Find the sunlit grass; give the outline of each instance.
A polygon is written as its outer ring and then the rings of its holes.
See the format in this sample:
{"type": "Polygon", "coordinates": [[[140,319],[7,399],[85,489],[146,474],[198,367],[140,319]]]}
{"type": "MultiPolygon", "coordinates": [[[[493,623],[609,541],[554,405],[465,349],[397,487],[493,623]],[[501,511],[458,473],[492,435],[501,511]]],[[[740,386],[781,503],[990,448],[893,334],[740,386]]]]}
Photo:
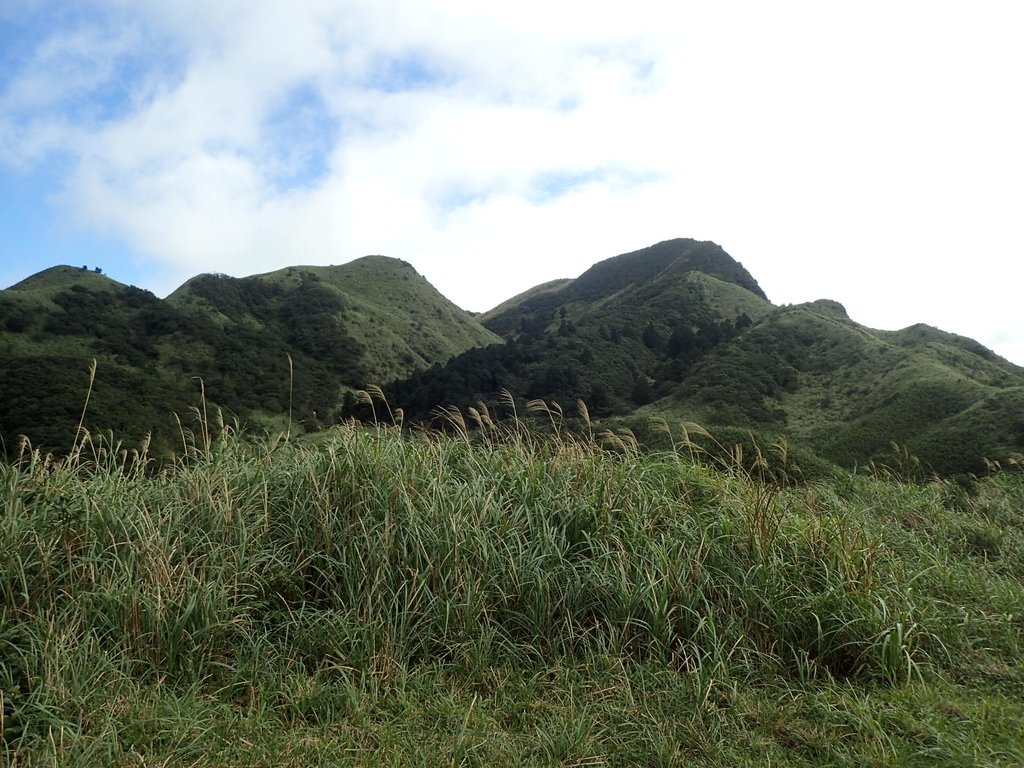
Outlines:
{"type": "Polygon", "coordinates": [[[708,462],[683,428],[668,426],[674,450],[644,455],[626,433],[594,434],[582,407],[583,433],[566,430],[561,409],[536,401],[529,406],[557,436],[541,437],[518,420],[499,422],[485,410],[445,411],[448,433],[403,433],[377,389],[365,393],[381,423],[370,428],[343,425],[315,446],[282,439],[252,443],[202,419],[195,434],[183,430],[184,458],[159,472],[144,455],[86,435],[64,461],[26,451],[17,463],[0,467],[0,680],[3,746],[10,761],[49,765],[456,764],[619,765],[746,764],[1018,764],[1024,759],[1022,653],[1024,479],[1004,471],[971,487],[858,476],[795,486],[783,474],[708,462]]]}

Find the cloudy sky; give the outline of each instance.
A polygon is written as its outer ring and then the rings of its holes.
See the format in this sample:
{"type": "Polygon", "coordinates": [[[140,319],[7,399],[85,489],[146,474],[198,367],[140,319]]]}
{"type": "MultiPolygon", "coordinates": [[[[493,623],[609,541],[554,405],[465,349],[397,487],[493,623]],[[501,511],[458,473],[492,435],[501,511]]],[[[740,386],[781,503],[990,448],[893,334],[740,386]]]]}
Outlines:
{"type": "Polygon", "coordinates": [[[1024,97],[1024,6],[1017,2],[647,2],[372,0],[0,0],[0,287],[57,263],[98,266],[114,278],[164,295],[193,274],[212,271],[241,276],[294,264],[337,264],[376,252],[408,260],[450,299],[468,310],[484,310],[541,281],[577,275],[598,260],[676,236],[716,241],[750,270],[776,304],[833,297],[860,323],[890,330],[921,321],[978,339],[1009,359],[1024,365],[1024,97]]]}

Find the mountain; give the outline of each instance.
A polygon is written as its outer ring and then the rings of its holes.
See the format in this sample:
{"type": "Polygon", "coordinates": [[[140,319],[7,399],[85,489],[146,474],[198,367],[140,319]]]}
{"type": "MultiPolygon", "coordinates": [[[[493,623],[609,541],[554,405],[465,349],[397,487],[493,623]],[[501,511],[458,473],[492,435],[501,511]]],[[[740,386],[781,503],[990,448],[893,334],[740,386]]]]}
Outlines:
{"type": "MultiPolygon", "coordinates": [[[[321,300],[342,320],[349,344],[359,345],[362,371],[355,379],[359,382],[388,380],[443,361],[467,349],[500,342],[501,338],[482,327],[476,319],[447,300],[407,262],[383,256],[367,256],[341,266],[297,266],[240,280],[216,275],[202,275],[188,281],[168,297],[168,302],[184,311],[195,310],[212,314],[219,322],[260,327],[266,322],[282,321],[291,326],[305,319],[321,300]],[[292,306],[283,316],[274,309],[284,301],[292,306]]],[[[318,332],[316,328],[309,328],[310,335],[333,341],[336,331],[318,332]]]]}
{"type": "Polygon", "coordinates": [[[523,399],[555,400],[571,413],[582,399],[595,419],[625,419],[641,434],[652,418],[700,423],[731,442],[751,436],[764,446],[783,436],[809,456],[848,467],[893,458],[892,444],[942,474],[982,470],[985,458],[1002,461],[1024,451],[1024,371],[970,339],[919,324],[899,331],[880,331],[857,324],[836,301],[822,300],[794,306],[774,306],[748,271],[715,243],[678,238],[600,261],[578,277],[541,284],[476,317],[451,304],[406,262],[377,255],[330,267],[295,266],[246,278],[199,274],[164,300],[85,268],[54,267],[0,293],[0,351],[6,367],[0,382],[0,438],[11,455],[22,433],[46,450],[70,447],[88,393],[87,428],[108,430],[131,445],[152,431],[157,451],[170,454],[183,441],[176,416],[188,427],[200,398],[244,422],[310,432],[364,412],[351,391],[381,382],[391,404],[404,408],[408,420],[432,421],[437,406],[498,405],[503,388],[523,399]],[[89,367],[94,357],[98,363],[91,391],[89,367]]]}
{"type": "Polygon", "coordinates": [[[593,416],[624,414],[670,393],[688,369],[708,352],[771,311],[772,306],[753,277],[715,243],[676,239],[599,262],[575,279],[546,283],[480,316],[485,326],[506,339],[505,346],[470,350],[450,360],[446,366],[437,366],[396,382],[386,388],[408,412],[425,418],[437,404],[469,403],[494,397],[501,387],[529,399],[538,398],[569,404],[583,398],[593,416]]]}
{"type": "Polygon", "coordinates": [[[283,426],[290,412],[298,428],[312,429],[335,423],[347,392],[371,382],[408,374],[472,347],[499,340],[475,319],[448,301],[407,263],[383,257],[369,257],[338,267],[295,267],[247,279],[205,274],[192,279],[165,300],[83,268],[60,266],[45,270],[0,293],[0,350],[7,374],[0,381],[0,436],[8,453],[14,452],[22,433],[42,448],[58,450],[70,448],[89,388],[89,365],[96,358],[97,368],[85,425],[105,430],[130,443],[153,431],[159,449],[170,450],[181,441],[174,413],[184,421],[203,393],[210,406],[220,406],[238,418],[283,426]]]}
{"type": "Polygon", "coordinates": [[[891,460],[894,443],[937,472],[949,473],[984,469],[984,458],[1001,459],[1024,451],[1024,371],[972,340],[920,324],[894,333],[867,328],[851,320],[842,306],[828,299],[786,308],[772,305],[751,275],[715,243],[673,240],[599,262],[576,279],[543,284],[480,316],[485,325],[508,340],[504,346],[472,350],[384,388],[408,411],[426,419],[436,404],[475,405],[480,401],[495,403],[501,387],[527,399],[554,400],[570,411],[577,398],[585,401],[592,416],[636,416],[695,422],[710,428],[751,430],[768,443],[779,435],[831,462],[850,467],[874,459],[891,460]]]}
{"type": "Polygon", "coordinates": [[[835,463],[851,466],[869,459],[891,457],[894,442],[938,472],[981,471],[984,457],[995,459],[1024,451],[1024,371],[972,340],[921,324],[893,332],[874,330],[853,322],[837,302],[820,301],[775,309],[741,335],[711,352],[668,396],[649,406],[645,412],[695,420],[708,424],[741,425],[782,433],[835,463]]]}
{"type": "Polygon", "coordinates": [[[680,311],[689,312],[680,303],[693,304],[694,296],[690,285],[702,282],[711,294],[707,299],[710,308],[719,310],[723,319],[749,310],[758,313],[768,302],[763,291],[748,271],[716,244],[685,239],[673,239],[633,252],[610,258],[597,263],[575,279],[550,282],[532,289],[484,314],[481,319],[488,328],[505,337],[550,316],[552,311],[561,307],[576,311],[580,319],[610,314],[630,307],[652,321],[667,322],[680,311]]]}

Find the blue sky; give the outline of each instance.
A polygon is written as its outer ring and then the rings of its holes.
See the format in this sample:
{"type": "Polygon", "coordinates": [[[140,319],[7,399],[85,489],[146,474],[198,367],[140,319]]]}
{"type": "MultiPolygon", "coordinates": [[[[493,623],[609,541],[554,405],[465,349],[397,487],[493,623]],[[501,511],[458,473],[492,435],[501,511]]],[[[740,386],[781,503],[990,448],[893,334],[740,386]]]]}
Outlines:
{"type": "Polygon", "coordinates": [[[717,241],[750,270],[776,304],[836,298],[865,326],[894,329],[921,321],[977,339],[1024,365],[1024,331],[1018,295],[1024,272],[1024,111],[1018,94],[1024,65],[1024,12],[1011,2],[867,2],[843,6],[818,2],[542,3],[491,4],[458,0],[347,2],[337,0],[101,1],[7,0],[0,6],[0,287],[57,263],[98,266],[114,278],[164,295],[196,272],[251,274],[294,264],[339,264],[373,252],[404,258],[461,307],[482,311],[539,282],[577,275],[595,261],[675,236],[717,241]]]}

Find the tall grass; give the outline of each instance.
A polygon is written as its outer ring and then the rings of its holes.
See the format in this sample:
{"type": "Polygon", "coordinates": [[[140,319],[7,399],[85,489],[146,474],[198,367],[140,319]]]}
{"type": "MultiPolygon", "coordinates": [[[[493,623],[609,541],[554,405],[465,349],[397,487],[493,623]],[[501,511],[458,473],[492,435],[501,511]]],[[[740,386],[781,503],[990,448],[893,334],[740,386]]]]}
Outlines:
{"type": "MultiPolygon", "coordinates": [[[[399,426],[340,427],[317,446],[282,440],[262,445],[204,425],[178,464],[156,472],[144,455],[86,435],[70,458],[61,462],[28,449],[16,464],[0,466],[0,740],[12,761],[46,755],[69,764],[129,764],[136,753],[189,764],[212,743],[229,743],[240,722],[311,726],[360,722],[381,700],[400,700],[420,674],[471,693],[457,706],[449,755],[471,755],[485,697],[553,669],[660,670],[673,674],[693,704],[726,706],[750,680],[894,690],[937,680],[981,680],[1019,693],[1024,573],[1020,529],[1024,484],[1008,474],[988,481],[966,507],[949,504],[949,488],[850,476],[841,484],[790,486],[772,475],[705,465],[685,436],[671,452],[648,456],[632,449],[627,434],[578,437],[561,428],[562,411],[532,403],[560,434],[541,439],[518,421],[500,424],[485,410],[444,412],[451,433],[404,434],[399,426]]],[[[570,721],[542,728],[519,758],[542,762],[582,760],[607,715],[569,703],[570,721]]],[[[643,735],[663,765],[680,758],[651,721],[643,735]]],[[[357,731],[346,731],[345,749],[367,749],[357,731]]]]}

